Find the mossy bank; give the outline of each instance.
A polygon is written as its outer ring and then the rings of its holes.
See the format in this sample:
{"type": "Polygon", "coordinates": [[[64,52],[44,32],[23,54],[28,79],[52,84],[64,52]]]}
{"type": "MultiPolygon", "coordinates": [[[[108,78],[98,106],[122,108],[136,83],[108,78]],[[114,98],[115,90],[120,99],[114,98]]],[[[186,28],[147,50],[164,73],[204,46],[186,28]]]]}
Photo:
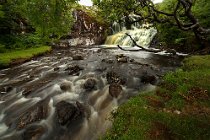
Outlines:
{"type": "Polygon", "coordinates": [[[171,72],[164,76],[163,81],[155,91],[147,93],[141,93],[137,96],[131,99],[126,103],[119,107],[117,111],[113,113],[113,126],[102,139],[112,140],[116,139],[125,140],[155,139],[196,139],[210,139],[210,70],[210,55],[206,56],[192,56],[184,60],[184,65],[179,69],[175,72],[171,72]]]}
{"type": "Polygon", "coordinates": [[[45,53],[51,51],[51,47],[47,46],[41,46],[37,47],[34,47],[23,50],[11,50],[10,52],[0,53],[0,69],[3,68],[9,67],[10,66],[14,64],[16,64],[27,61],[34,57],[45,53]]]}

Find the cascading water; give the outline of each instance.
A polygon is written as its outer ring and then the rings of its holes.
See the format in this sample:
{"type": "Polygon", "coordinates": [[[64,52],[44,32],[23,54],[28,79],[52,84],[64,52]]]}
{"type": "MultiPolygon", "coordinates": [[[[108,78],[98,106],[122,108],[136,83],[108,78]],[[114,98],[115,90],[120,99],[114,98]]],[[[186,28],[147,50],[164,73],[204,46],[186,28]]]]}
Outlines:
{"type": "Polygon", "coordinates": [[[154,28],[145,29],[147,28],[142,28],[140,29],[136,28],[133,30],[128,30],[122,31],[110,36],[108,36],[105,42],[105,45],[113,45],[128,46],[132,46],[134,45],[132,40],[131,40],[129,36],[126,35],[126,33],[130,35],[135,40],[138,45],[145,47],[149,47],[150,43],[156,34],[157,32],[158,31],[154,28]]]}
{"type": "MultiPolygon", "coordinates": [[[[114,22],[111,27],[113,35],[108,36],[105,42],[105,45],[119,45],[123,47],[130,47],[134,46],[134,44],[130,37],[126,35],[126,33],[130,35],[135,40],[137,44],[143,47],[149,47],[150,43],[153,39],[157,33],[157,30],[153,27],[148,27],[152,25],[148,24],[143,24],[141,25],[137,22],[133,22],[135,23],[131,25],[131,29],[130,30],[126,30],[125,24],[125,17],[122,19],[124,22],[120,23],[114,22]]],[[[129,19],[130,21],[134,21],[138,20],[139,16],[134,14],[133,15],[129,15],[129,19]]]]}

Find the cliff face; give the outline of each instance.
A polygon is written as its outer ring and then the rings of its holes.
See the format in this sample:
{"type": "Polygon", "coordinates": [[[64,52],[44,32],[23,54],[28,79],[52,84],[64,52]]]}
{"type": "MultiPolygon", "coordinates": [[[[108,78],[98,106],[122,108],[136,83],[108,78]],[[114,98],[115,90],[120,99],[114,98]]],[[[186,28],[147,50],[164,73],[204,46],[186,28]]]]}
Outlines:
{"type": "Polygon", "coordinates": [[[75,19],[70,35],[67,36],[69,37],[64,37],[63,40],[65,42],[67,41],[69,46],[76,46],[95,45],[103,44],[106,38],[106,25],[98,22],[94,17],[92,17],[82,10],[75,10],[73,13],[73,15],[75,19]]]}

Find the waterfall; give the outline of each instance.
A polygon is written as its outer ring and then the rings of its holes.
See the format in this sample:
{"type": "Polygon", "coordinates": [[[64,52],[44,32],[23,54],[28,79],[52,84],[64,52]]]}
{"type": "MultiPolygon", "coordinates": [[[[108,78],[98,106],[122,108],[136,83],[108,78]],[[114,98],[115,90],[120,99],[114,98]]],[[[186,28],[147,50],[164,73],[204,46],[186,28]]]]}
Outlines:
{"type": "Polygon", "coordinates": [[[143,28],[136,28],[134,25],[132,30],[127,30],[121,31],[117,33],[107,37],[106,42],[105,40],[105,45],[112,45],[129,46],[134,46],[133,42],[130,38],[130,37],[126,35],[126,33],[130,35],[135,40],[138,45],[145,47],[149,47],[150,43],[154,37],[156,35],[157,31],[154,27],[150,27],[149,29],[143,28]]]}

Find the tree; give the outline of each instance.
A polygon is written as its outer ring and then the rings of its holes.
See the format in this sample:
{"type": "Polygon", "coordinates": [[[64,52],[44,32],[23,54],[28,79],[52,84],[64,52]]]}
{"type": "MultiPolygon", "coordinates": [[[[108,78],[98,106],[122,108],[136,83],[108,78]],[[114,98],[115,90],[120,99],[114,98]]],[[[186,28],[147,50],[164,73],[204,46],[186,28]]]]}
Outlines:
{"type": "Polygon", "coordinates": [[[22,18],[23,19],[33,26],[38,34],[39,34],[43,37],[48,37],[50,34],[55,33],[59,35],[69,32],[73,19],[71,12],[72,5],[75,3],[75,0],[14,0],[6,0],[2,5],[3,9],[6,13],[6,15],[3,20],[4,20],[4,22],[10,21],[14,21],[18,20],[22,18]]]}
{"type": "Polygon", "coordinates": [[[158,5],[154,4],[151,0],[130,0],[126,1],[120,0],[102,0],[100,1],[94,1],[94,5],[95,4],[100,8],[101,8],[106,18],[111,19],[108,14],[113,15],[114,15],[115,19],[114,17],[112,20],[119,20],[116,17],[123,18],[127,16],[128,15],[133,14],[138,15],[139,18],[136,20],[129,23],[132,23],[142,21],[149,21],[155,23],[160,23],[162,24],[167,23],[171,25],[169,26],[174,26],[184,31],[192,31],[200,44],[204,47],[206,44],[208,35],[209,37],[210,29],[205,29],[201,24],[198,19],[193,12],[193,6],[195,5],[196,1],[197,0],[165,0],[165,3],[158,5]],[[165,5],[166,8],[164,8],[165,5]]]}

